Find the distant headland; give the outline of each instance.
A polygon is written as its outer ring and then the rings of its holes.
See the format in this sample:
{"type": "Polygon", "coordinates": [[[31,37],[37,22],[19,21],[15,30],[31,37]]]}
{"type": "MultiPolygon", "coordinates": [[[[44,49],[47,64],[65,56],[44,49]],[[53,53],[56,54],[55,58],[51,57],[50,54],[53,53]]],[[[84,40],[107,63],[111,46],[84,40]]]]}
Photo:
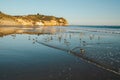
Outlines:
{"type": "Polygon", "coordinates": [[[68,25],[68,23],[66,19],[65,18],[52,16],[44,15],[38,13],[36,14],[27,15],[19,16],[13,16],[6,14],[2,12],[0,12],[0,25],[13,25],[17,26],[21,25],[30,26],[64,26],[68,25]]]}

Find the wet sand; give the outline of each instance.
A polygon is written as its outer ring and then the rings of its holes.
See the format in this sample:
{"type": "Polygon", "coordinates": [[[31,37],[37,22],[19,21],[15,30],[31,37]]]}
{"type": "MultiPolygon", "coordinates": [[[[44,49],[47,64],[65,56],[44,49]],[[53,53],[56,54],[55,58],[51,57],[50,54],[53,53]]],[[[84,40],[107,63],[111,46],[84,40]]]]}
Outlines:
{"type": "MultiPolygon", "coordinates": [[[[23,34],[11,34],[3,35],[0,38],[0,80],[118,80],[120,79],[120,75],[116,74],[105,69],[99,67],[81,58],[81,56],[77,56],[73,54],[72,54],[68,51],[66,51],[54,48],[50,46],[42,45],[44,44],[39,44],[38,41],[44,42],[45,43],[49,45],[53,44],[52,45],[57,47],[61,47],[68,50],[68,49],[77,45],[74,44],[78,44],[77,41],[78,38],[75,36],[74,35],[73,40],[74,42],[71,42],[71,44],[75,43],[69,47],[68,44],[67,40],[61,39],[60,41],[60,37],[57,38],[57,34],[56,34],[55,30],[50,30],[46,31],[45,32],[46,28],[44,30],[45,34],[33,34],[34,31],[38,31],[41,30],[37,28],[36,30],[35,27],[32,31],[32,29],[24,29],[21,31],[25,33],[21,33],[23,34]],[[32,34],[28,34],[28,31],[29,33],[32,32],[32,34]],[[64,44],[62,42],[66,42],[66,44],[64,44]],[[77,40],[75,41],[74,40],[75,38],[77,40]],[[62,45],[60,45],[61,43],[62,43],[62,45]],[[26,33],[25,32],[27,32],[27,35],[26,33]],[[53,36],[52,38],[50,37],[53,36]],[[60,46],[55,46],[58,45],[60,46]],[[55,32],[55,36],[54,34],[55,32]],[[47,36],[47,40],[46,38],[47,36]]],[[[88,45],[83,45],[82,48],[86,50],[91,54],[89,50],[90,49],[92,49],[90,46],[88,50],[86,47],[92,45],[86,44],[88,45]]],[[[69,36],[69,38],[66,34],[62,35],[67,38],[68,38],[69,41],[72,40],[72,36],[69,36]]],[[[95,42],[93,38],[93,35],[90,35],[90,39],[91,39],[95,42]]],[[[80,33],[81,37],[82,36],[86,34],[80,33]]],[[[97,44],[97,46],[99,46],[104,45],[102,44],[97,44]]],[[[85,56],[88,55],[85,51],[85,56]]],[[[110,44],[104,44],[106,45],[112,45],[110,44]]],[[[96,52],[97,55],[100,53],[96,52]]],[[[76,33],[72,34],[75,35],[76,35],[76,33]]],[[[78,52],[77,50],[75,51],[75,50],[73,51],[78,52]]],[[[120,38],[116,38],[116,40],[118,39],[120,38]]],[[[100,39],[103,40],[104,38],[100,39]]],[[[72,51],[74,49],[73,47],[72,51]]],[[[80,52],[83,53],[83,51],[80,52]]],[[[117,64],[116,67],[118,66],[117,64]]]]}

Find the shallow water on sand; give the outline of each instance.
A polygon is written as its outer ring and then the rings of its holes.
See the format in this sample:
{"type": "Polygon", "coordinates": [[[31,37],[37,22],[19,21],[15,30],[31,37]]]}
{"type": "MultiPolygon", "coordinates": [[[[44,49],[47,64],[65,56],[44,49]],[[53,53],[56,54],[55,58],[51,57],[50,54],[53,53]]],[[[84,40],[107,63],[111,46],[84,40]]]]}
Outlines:
{"type": "Polygon", "coordinates": [[[106,27],[108,28],[87,27],[73,26],[64,27],[60,26],[62,27],[37,27],[31,28],[25,27],[27,28],[19,27],[0,27],[0,76],[0,80],[82,80],[119,80],[120,78],[120,28],[112,28],[106,27]]]}

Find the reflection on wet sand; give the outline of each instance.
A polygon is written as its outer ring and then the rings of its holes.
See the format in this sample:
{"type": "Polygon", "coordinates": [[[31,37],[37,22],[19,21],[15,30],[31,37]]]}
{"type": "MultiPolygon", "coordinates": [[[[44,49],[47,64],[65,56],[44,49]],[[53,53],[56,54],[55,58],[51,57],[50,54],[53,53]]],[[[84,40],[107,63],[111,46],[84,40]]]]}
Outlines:
{"type": "MultiPolygon", "coordinates": [[[[62,44],[62,47],[58,46],[59,45],[49,44],[50,41],[46,42],[45,40],[45,42],[37,41],[35,42],[46,46],[60,50],[67,52],[82,59],[90,63],[95,65],[100,68],[107,70],[116,74],[120,75],[119,70],[114,69],[113,67],[109,65],[105,65],[104,63],[99,63],[101,62],[94,60],[96,59],[91,59],[90,57],[86,56],[85,52],[86,52],[84,48],[80,47],[76,47],[71,50],[70,47],[70,42],[68,45],[65,41],[64,44],[65,45],[67,46],[65,47],[64,48],[62,44]],[[66,47],[67,47],[67,48],[66,49],[66,47]],[[77,50],[77,51],[76,52],[76,50],[77,50]],[[78,52],[78,50],[79,50],[79,51],[78,52]]],[[[83,46],[86,46],[84,44],[83,42],[83,46]]],[[[66,42],[66,39],[65,40],[66,42]]],[[[119,69],[119,68],[118,67],[118,69],[119,69]]]]}
{"type": "MultiPolygon", "coordinates": [[[[93,33],[93,32],[82,31],[82,30],[79,32],[70,32],[68,28],[52,27],[44,27],[28,28],[10,27],[11,28],[5,27],[0,27],[0,36],[3,37],[9,35],[10,35],[15,39],[17,34],[29,34],[28,38],[26,39],[32,41],[33,44],[37,43],[40,44],[53,48],[61,50],[69,53],[80,58],[84,59],[84,60],[92,63],[97,66],[112,72],[116,74],[120,75],[120,71],[119,65],[120,67],[119,61],[120,63],[119,58],[115,58],[114,55],[116,53],[116,54],[120,51],[116,49],[116,51],[115,50],[115,46],[114,49],[107,49],[107,47],[111,47],[109,46],[114,45],[114,42],[109,41],[106,37],[107,37],[106,35],[103,39],[104,34],[102,35],[93,33]],[[37,35],[36,37],[32,37],[31,35],[37,35]],[[112,54],[113,56],[111,56],[112,54]]],[[[119,47],[118,45],[117,47],[119,47]]]]}
{"type": "MultiPolygon", "coordinates": [[[[74,55],[94,64],[95,65],[102,68],[105,69],[114,73],[120,75],[120,73],[119,73],[119,66],[117,65],[106,64],[106,63],[109,63],[109,62],[105,61],[104,60],[103,57],[101,57],[103,54],[101,52],[99,52],[99,49],[101,50],[102,48],[101,49],[99,48],[101,46],[105,45],[105,46],[108,46],[114,43],[113,43],[107,41],[107,42],[105,42],[100,39],[104,39],[104,38],[101,38],[101,36],[100,35],[94,35],[94,34],[86,34],[85,32],[80,32],[80,33],[59,32],[54,34],[46,34],[46,35],[44,35],[44,37],[42,39],[41,38],[40,39],[38,38],[37,39],[33,41],[34,44],[35,42],[46,46],[68,52],[69,53],[74,55]],[[93,54],[93,53],[96,53],[99,54],[99,56],[98,55],[96,56],[97,55],[89,56],[89,54],[93,54]],[[95,49],[95,51],[91,51],[89,49],[94,50],[95,49]],[[86,38],[87,37],[87,40],[83,38],[86,38]],[[94,46],[94,47],[91,47],[91,46],[94,46]],[[99,47],[96,49],[96,47],[99,47]],[[79,34],[81,34],[79,35],[79,34]],[[34,42],[34,41],[36,41],[34,42]],[[90,41],[92,41],[90,42],[90,41]],[[97,50],[98,49],[98,51],[97,50]],[[94,47],[95,47],[95,48],[94,47]],[[101,53],[101,54],[100,53],[101,53]],[[97,57],[97,58],[96,58],[97,57]]],[[[116,61],[118,61],[118,60],[114,60],[114,61],[112,61],[109,59],[111,57],[106,55],[106,58],[109,57],[108,59],[110,60],[110,62],[112,62],[112,64],[116,64],[116,61]]],[[[109,52],[104,54],[109,54],[109,52]]],[[[66,30],[67,31],[67,30],[66,30]]],[[[104,51],[104,50],[103,50],[104,51]]],[[[119,63],[119,62],[118,63],[119,63]]]]}
{"type": "Polygon", "coordinates": [[[15,34],[37,34],[39,36],[41,34],[54,34],[60,30],[57,31],[54,27],[38,27],[32,28],[26,27],[28,28],[14,27],[0,27],[0,37],[6,36],[12,34],[12,35],[15,34]]]}

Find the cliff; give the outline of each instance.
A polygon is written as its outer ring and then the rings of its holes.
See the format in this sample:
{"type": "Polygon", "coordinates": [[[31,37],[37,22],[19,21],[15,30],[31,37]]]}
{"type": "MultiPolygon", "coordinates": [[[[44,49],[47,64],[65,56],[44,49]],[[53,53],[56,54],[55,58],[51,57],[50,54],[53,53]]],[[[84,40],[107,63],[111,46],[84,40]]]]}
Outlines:
{"type": "Polygon", "coordinates": [[[49,16],[38,14],[34,15],[30,15],[18,16],[13,16],[5,14],[1,12],[0,13],[0,25],[31,25],[29,26],[33,25],[32,26],[36,25],[49,26],[64,26],[68,24],[67,20],[61,17],[61,18],[53,16],[49,16]]]}

